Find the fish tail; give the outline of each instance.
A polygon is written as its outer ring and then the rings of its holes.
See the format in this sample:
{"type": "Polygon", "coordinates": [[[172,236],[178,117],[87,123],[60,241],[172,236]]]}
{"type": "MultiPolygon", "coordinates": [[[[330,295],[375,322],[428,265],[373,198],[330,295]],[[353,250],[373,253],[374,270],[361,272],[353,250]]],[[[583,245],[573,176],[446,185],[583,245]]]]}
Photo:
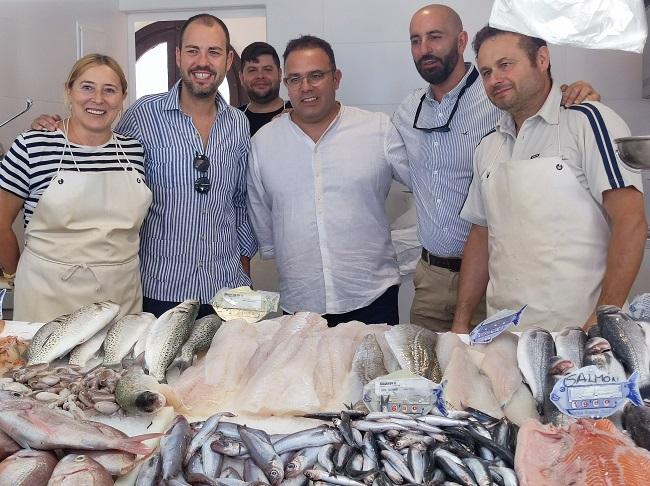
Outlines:
{"type": "Polygon", "coordinates": [[[640,393],[639,388],[638,382],[639,378],[639,374],[636,370],[635,372],[633,372],[628,381],[627,386],[628,390],[627,397],[634,405],[639,406],[643,406],[643,400],[640,393]]]}
{"type": "Polygon", "coordinates": [[[115,448],[123,451],[145,456],[151,454],[153,448],[141,443],[143,441],[158,438],[166,434],[163,433],[149,433],[119,440],[115,448]]]}

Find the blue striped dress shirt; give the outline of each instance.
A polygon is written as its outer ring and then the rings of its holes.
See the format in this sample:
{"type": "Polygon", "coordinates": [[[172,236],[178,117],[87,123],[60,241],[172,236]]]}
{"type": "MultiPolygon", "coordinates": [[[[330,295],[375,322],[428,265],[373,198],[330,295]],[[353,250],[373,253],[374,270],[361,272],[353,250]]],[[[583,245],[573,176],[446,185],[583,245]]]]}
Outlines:
{"type": "Polygon", "coordinates": [[[449,118],[459,94],[472,70],[476,68],[466,62],[468,68],[465,77],[439,103],[432,97],[428,87],[416,90],[407,96],[393,115],[393,122],[407,149],[410,167],[413,193],[416,206],[418,237],[423,246],[432,254],[442,257],[461,257],[471,224],[461,219],[459,215],[467,196],[472,177],[472,163],[474,150],[483,136],[493,129],[502,112],[489,102],[480,78],[475,80],[462,95],[456,112],[451,120],[449,132],[427,132],[413,128],[415,114],[422,96],[425,95],[417,126],[430,128],[444,125],[449,118]]]}
{"type": "Polygon", "coordinates": [[[248,216],[246,204],[246,172],[250,144],[248,120],[242,112],[230,106],[218,95],[215,100],[218,110],[205,151],[200,136],[189,115],[182,112],[179,99],[180,80],[169,92],[142,97],[126,111],[116,128],[117,132],[139,139],[144,149],[145,169],[148,184],[153,194],[153,201],[141,231],[141,249],[140,253],[143,291],[145,297],[167,301],[181,301],[188,298],[195,298],[206,304],[221,287],[233,287],[252,284],[240,264],[240,255],[252,257],[258,248],[248,216]],[[203,175],[192,165],[196,154],[205,154],[210,160],[209,170],[203,175]],[[194,190],[194,181],[205,174],[211,182],[211,191],[202,195],[194,190]]]}

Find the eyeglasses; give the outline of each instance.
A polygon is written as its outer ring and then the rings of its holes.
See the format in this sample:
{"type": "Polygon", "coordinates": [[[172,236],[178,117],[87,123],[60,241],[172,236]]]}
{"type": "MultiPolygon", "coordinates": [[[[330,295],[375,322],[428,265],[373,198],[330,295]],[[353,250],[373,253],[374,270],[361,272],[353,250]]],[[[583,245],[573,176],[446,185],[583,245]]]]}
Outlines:
{"type": "Polygon", "coordinates": [[[303,80],[306,79],[311,86],[315,86],[321,83],[325,79],[326,75],[334,72],[334,69],[326,71],[314,71],[310,72],[305,75],[292,75],[284,78],[284,82],[286,83],[288,87],[295,88],[301,85],[303,80]]]}
{"type": "MultiPolygon", "coordinates": [[[[205,155],[196,153],[193,163],[195,169],[199,171],[200,173],[205,174],[208,170],[210,166],[210,162],[209,158],[205,155]]],[[[207,176],[201,176],[194,181],[194,188],[199,194],[204,194],[210,191],[211,187],[211,183],[207,176]]]]}
{"type": "Polygon", "coordinates": [[[461,89],[447,121],[444,125],[430,128],[417,126],[417,122],[426,96],[426,92],[421,96],[416,112],[413,124],[413,128],[415,129],[424,131],[428,133],[435,132],[441,132],[445,133],[451,131],[450,125],[459,105],[459,101],[469,86],[471,86],[476,80],[479,74],[475,67],[472,70],[466,81],[465,85],[461,89]]]}

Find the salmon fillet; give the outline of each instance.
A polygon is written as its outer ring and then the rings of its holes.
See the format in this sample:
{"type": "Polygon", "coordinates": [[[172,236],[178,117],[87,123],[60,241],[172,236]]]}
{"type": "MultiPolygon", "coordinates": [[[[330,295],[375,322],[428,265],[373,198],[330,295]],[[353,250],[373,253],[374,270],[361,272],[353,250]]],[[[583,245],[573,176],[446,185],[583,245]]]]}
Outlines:
{"type": "Polygon", "coordinates": [[[581,419],[566,428],[544,425],[534,420],[527,421],[519,431],[515,461],[515,468],[521,485],[540,486],[562,485],[571,486],[641,486],[649,484],[647,474],[650,467],[650,452],[635,445],[633,441],[618,430],[611,421],[581,419]]]}

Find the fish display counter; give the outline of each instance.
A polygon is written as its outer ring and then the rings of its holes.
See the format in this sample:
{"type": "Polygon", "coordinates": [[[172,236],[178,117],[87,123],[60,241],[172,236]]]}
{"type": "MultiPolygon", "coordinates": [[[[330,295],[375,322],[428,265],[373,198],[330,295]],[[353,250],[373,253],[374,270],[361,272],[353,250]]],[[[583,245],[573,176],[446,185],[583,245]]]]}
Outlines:
{"type": "MultiPolygon", "coordinates": [[[[101,435],[119,434],[119,463],[106,462],[105,452],[65,436],[65,452],[109,463],[118,484],[212,484],[234,486],[246,483],[305,485],[310,481],[351,486],[406,484],[523,484],[527,485],[590,484],[595,478],[608,477],[612,484],[646,484],[644,466],[650,466],[650,408],[641,401],[650,392],[650,328],[615,308],[599,309],[599,324],[587,334],[576,328],[553,334],[538,328],[519,333],[505,332],[486,344],[468,345],[467,336],[435,333],[413,325],[386,326],[349,322],[332,328],[317,314],[303,313],[256,322],[195,320],[194,304],[188,301],[157,319],[133,317],[128,326],[109,320],[85,335],[83,343],[66,335],[75,323],[38,325],[8,321],[2,335],[31,341],[22,362],[0,382],[0,445],[3,431],[14,448],[0,466],[0,474],[15,461],[51,462],[52,457],[17,453],[24,445],[46,450],[62,439],[54,438],[56,427],[37,439],[12,429],[11,414],[27,428],[40,429],[17,411],[30,407],[38,414],[57,414],[54,423],[79,416],[61,382],[76,396],[77,406],[97,430],[96,421],[113,426],[101,435]],[[438,394],[428,405],[396,402],[386,390],[397,390],[405,376],[433,384],[438,394]],[[571,400],[568,379],[580,372],[587,382],[607,379],[608,387],[580,389],[582,401],[571,400]],[[631,392],[612,401],[607,398],[624,389],[631,392]],[[609,401],[587,398],[588,393],[599,393],[609,401]],[[95,338],[95,343],[83,352],[76,349],[95,338]],[[82,360],[83,364],[69,365],[71,357],[82,360]],[[589,415],[608,417],[596,420],[581,417],[589,415]],[[144,353],[136,351],[139,342],[144,344],[144,353]]],[[[96,468],[79,459],[79,467],[93,472],[96,468]]],[[[72,459],[58,462],[66,472],[72,459]]]]}

